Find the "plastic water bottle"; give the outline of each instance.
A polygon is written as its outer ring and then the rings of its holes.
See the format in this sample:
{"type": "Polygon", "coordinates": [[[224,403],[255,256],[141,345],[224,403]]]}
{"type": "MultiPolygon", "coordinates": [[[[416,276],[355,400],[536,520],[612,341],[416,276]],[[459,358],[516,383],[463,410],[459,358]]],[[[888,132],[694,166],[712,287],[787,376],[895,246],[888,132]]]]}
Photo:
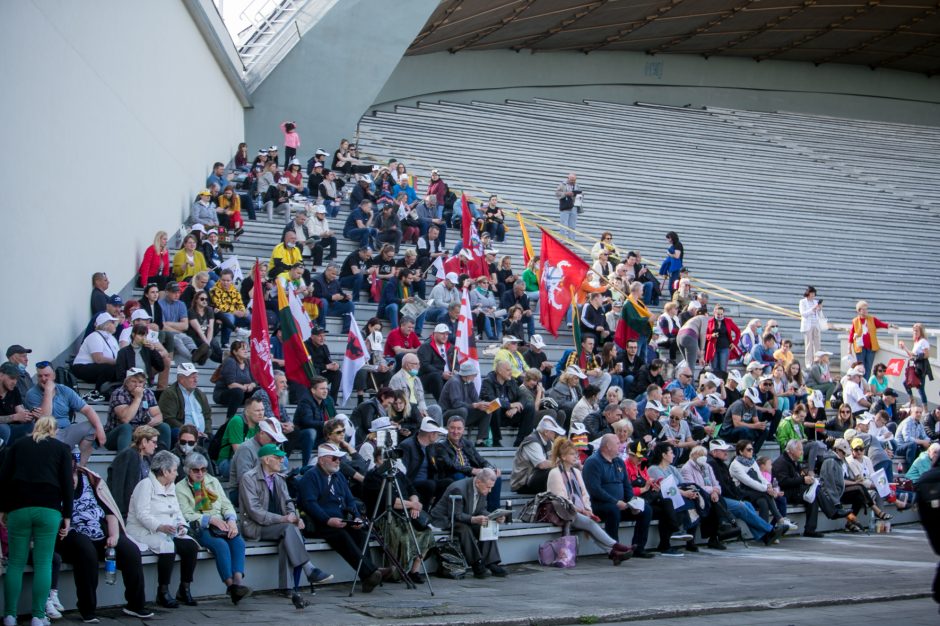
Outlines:
{"type": "Polygon", "coordinates": [[[105,582],[110,585],[114,585],[116,581],[116,552],[114,547],[108,547],[105,552],[105,582]]]}

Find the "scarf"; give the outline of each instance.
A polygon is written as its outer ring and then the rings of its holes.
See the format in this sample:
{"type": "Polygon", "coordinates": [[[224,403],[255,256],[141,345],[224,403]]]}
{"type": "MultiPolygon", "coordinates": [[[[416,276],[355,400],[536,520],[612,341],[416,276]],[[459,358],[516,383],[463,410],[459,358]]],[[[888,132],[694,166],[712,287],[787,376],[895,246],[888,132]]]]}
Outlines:
{"type": "Polygon", "coordinates": [[[205,482],[197,482],[195,483],[190,483],[190,487],[193,493],[194,501],[194,508],[197,512],[204,513],[211,511],[215,502],[217,501],[219,496],[207,488],[205,482]]]}
{"type": "Polygon", "coordinates": [[[750,468],[755,464],[756,460],[754,457],[749,458],[742,456],[744,455],[740,455],[736,457],[739,462],[746,467],[750,468]]]}

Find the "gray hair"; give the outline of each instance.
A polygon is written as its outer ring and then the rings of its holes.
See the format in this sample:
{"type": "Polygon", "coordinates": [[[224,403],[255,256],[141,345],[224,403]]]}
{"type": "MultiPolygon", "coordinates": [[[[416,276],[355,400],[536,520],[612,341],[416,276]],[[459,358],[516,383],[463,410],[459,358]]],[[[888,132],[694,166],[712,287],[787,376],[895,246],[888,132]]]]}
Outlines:
{"type": "Polygon", "coordinates": [[[286,378],[286,374],[285,372],[281,370],[275,369],[273,373],[273,377],[275,378],[284,377],[286,378]]]}
{"type": "Polygon", "coordinates": [[[495,471],[491,468],[482,468],[478,474],[476,475],[476,479],[480,481],[490,482],[495,481],[497,477],[495,471]]]}
{"type": "Polygon", "coordinates": [[[625,431],[632,435],[634,431],[633,423],[628,419],[622,419],[613,423],[612,427],[615,433],[619,433],[625,431]]]}
{"type": "Polygon", "coordinates": [[[515,287],[520,287],[520,286],[524,288],[525,287],[525,283],[523,280],[519,279],[520,280],[516,280],[513,285],[515,287]]]}
{"type": "Polygon", "coordinates": [[[792,440],[788,441],[785,447],[785,451],[789,453],[795,452],[795,451],[798,446],[802,446],[802,441],[797,439],[792,440]]]}
{"type": "Polygon", "coordinates": [[[634,409],[638,407],[638,405],[636,401],[632,399],[625,399],[620,402],[620,409],[625,410],[634,409]]]}
{"type": "Polygon", "coordinates": [[[210,278],[209,272],[205,271],[199,271],[194,277],[207,282],[210,278]]]}
{"type": "Polygon", "coordinates": [[[198,452],[192,452],[186,456],[183,463],[184,471],[188,472],[192,469],[200,469],[208,467],[208,461],[205,456],[198,452]]]}
{"type": "Polygon", "coordinates": [[[416,324],[415,323],[415,319],[411,317],[407,316],[402,316],[399,322],[399,325],[406,323],[416,324]]]}
{"type": "Polygon", "coordinates": [[[155,454],[151,460],[150,467],[151,471],[157,476],[162,476],[167,474],[177,468],[180,462],[178,457],[169,451],[163,450],[155,454]]]}

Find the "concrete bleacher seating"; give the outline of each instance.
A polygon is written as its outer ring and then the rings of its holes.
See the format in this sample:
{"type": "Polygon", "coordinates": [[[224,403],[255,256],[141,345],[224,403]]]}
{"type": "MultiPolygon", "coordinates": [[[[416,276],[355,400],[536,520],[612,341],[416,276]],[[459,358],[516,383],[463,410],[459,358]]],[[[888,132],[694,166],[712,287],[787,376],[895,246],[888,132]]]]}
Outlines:
{"type": "MultiPolygon", "coordinates": [[[[931,312],[923,279],[940,269],[939,260],[915,253],[938,235],[935,223],[918,223],[916,228],[885,229],[874,242],[871,226],[891,221],[906,224],[913,215],[935,216],[938,144],[935,131],[900,125],[861,123],[808,116],[590,103],[576,104],[538,100],[500,104],[423,104],[362,120],[360,147],[379,162],[394,157],[406,162],[424,190],[430,167],[439,167],[451,188],[480,195],[482,188],[550,218],[557,218],[553,190],[567,171],[577,171],[586,194],[586,213],[580,216],[581,244],[590,248],[601,230],[612,230],[619,247],[641,249],[654,272],[662,259],[663,233],[674,229],[682,236],[692,274],[793,310],[805,284],[817,284],[833,319],[848,320],[856,298],[871,299],[875,315],[895,322],[916,321],[931,312]],[[882,277],[876,291],[868,276],[874,260],[882,277]],[[898,150],[884,136],[890,133],[905,149],[898,150]],[[888,149],[894,152],[891,160],[880,159],[888,149]]],[[[559,534],[559,529],[542,524],[513,524],[502,531],[501,550],[507,564],[534,560],[538,544],[559,534]]],[[[246,277],[255,258],[268,259],[285,223],[269,220],[259,212],[258,220],[249,222],[235,249],[246,277]]],[[[276,586],[276,547],[258,542],[249,546],[248,584],[260,590],[276,586]]],[[[317,566],[336,574],[338,582],[351,580],[353,572],[322,541],[310,540],[307,545],[317,566]]],[[[193,594],[212,595],[224,592],[208,553],[201,552],[193,594]]],[[[776,317],[786,335],[798,340],[798,321],[714,296],[713,301],[727,302],[734,317],[776,317]]],[[[520,271],[522,238],[513,220],[505,243],[497,244],[520,271]]],[[[514,451],[509,448],[484,448],[480,452],[508,477],[514,451]]],[[[553,363],[573,342],[568,328],[553,340],[537,327],[549,342],[547,355],[553,363]]],[[[327,318],[328,344],[338,359],[345,346],[338,318],[327,318]]],[[[122,587],[99,585],[99,606],[122,604],[122,587]]],[[[67,607],[74,607],[74,587],[67,567],[60,582],[60,594],[67,607]]],[[[91,468],[104,475],[114,454],[100,451],[92,456],[91,468]]],[[[156,586],[155,556],[145,556],[148,597],[156,586]]],[[[376,306],[363,300],[357,305],[356,320],[360,325],[375,314],[376,306]]],[[[200,368],[200,387],[211,397],[213,362],[200,368]]],[[[503,492],[517,514],[527,497],[512,493],[506,480],[503,492]]],[[[355,248],[353,243],[339,237],[339,262],[355,248]]],[[[820,531],[837,530],[841,523],[820,519],[820,531]]],[[[581,549],[588,554],[600,553],[596,545],[584,538],[581,549]]],[[[914,522],[914,512],[900,512],[894,523],[914,522]]],[[[224,409],[213,408],[213,423],[224,423],[224,409]]],[[[804,514],[798,506],[789,515],[802,527],[804,514]]],[[[348,207],[331,224],[340,232],[348,207]]],[[[491,370],[491,358],[480,356],[483,373],[491,370]]],[[[776,456],[776,445],[768,444],[761,453],[776,456]]],[[[108,406],[94,405],[104,421],[108,406]]],[[[140,289],[132,289],[124,297],[140,297],[140,289]]],[[[826,347],[835,348],[834,338],[826,338],[826,347]]],[[[624,523],[623,540],[631,536],[624,523]]],[[[351,411],[353,398],[342,409],[351,411]]]]}

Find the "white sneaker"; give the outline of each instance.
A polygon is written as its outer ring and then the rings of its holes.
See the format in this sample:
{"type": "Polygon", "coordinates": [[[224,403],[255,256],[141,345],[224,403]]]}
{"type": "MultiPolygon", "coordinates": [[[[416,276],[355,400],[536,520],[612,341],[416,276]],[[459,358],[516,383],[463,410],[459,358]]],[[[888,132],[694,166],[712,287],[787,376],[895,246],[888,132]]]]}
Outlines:
{"type": "Polygon", "coordinates": [[[8,615],[3,617],[3,626],[16,626],[17,622],[17,617],[8,615]]]}
{"type": "Polygon", "coordinates": [[[56,607],[53,599],[51,593],[45,605],[45,613],[47,618],[54,619],[58,619],[62,618],[62,614],[56,607]]]}
{"type": "Polygon", "coordinates": [[[798,530],[798,525],[790,520],[788,517],[784,517],[783,519],[782,517],[781,523],[787,525],[790,531],[794,531],[798,530]]]}
{"type": "Polygon", "coordinates": [[[49,599],[53,604],[57,610],[57,611],[61,612],[65,610],[65,608],[60,601],[57,590],[53,588],[50,592],[49,599]]]}
{"type": "Polygon", "coordinates": [[[33,617],[30,622],[30,626],[51,626],[51,623],[48,617],[42,618],[33,617]]]}
{"type": "Polygon", "coordinates": [[[680,531],[672,535],[670,538],[671,541],[679,541],[686,542],[694,538],[692,534],[680,531]]]}

